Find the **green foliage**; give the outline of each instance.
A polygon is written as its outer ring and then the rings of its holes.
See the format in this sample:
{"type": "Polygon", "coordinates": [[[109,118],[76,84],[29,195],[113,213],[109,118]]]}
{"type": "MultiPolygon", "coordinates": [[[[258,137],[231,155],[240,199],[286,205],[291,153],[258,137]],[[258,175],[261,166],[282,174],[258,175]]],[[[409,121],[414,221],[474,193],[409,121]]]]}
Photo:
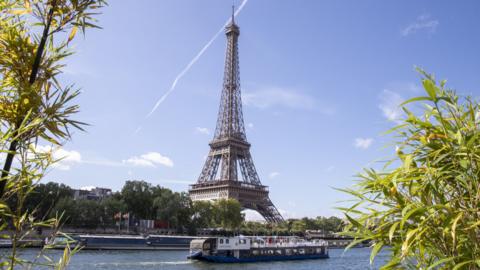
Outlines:
{"type": "Polygon", "coordinates": [[[242,208],[240,203],[234,199],[221,199],[216,201],[213,205],[214,219],[216,224],[224,228],[232,230],[238,229],[243,222],[244,218],[241,212],[242,208]]]}
{"type": "Polygon", "coordinates": [[[387,247],[392,251],[390,261],[381,269],[480,269],[480,146],[480,104],[471,98],[461,99],[452,91],[445,88],[445,81],[437,83],[433,76],[419,70],[422,75],[422,84],[428,96],[411,99],[403,104],[425,102],[423,115],[417,116],[404,107],[406,118],[402,124],[392,130],[398,137],[396,156],[381,173],[369,168],[360,175],[360,180],[355,189],[344,190],[352,195],[357,201],[351,208],[343,210],[350,222],[345,233],[359,240],[372,240],[372,261],[378,251],[387,247]]]}
{"type": "Polygon", "coordinates": [[[156,218],[163,221],[168,222],[169,226],[173,228],[179,228],[183,227],[188,226],[190,222],[191,210],[191,201],[187,193],[183,192],[182,193],[174,192],[168,189],[163,189],[162,194],[154,199],[153,205],[156,210],[156,218]]]}
{"type": "MultiPolygon", "coordinates": [[[[235,200],[199,201],[192,202],[186,192],[174,192],[170,189],[159,186],[155,186],[143,181],[127,181],[122,189],[122,192],[116,192],[109,196],[100,200],[87,201],[80,199],[74,200],[72,189],[62,184],[53,183],[41,184],[36,187],[34,192],[30,193],[26,200],[27,210],[35,209],[38,216],[43,216],[41,209],[47,206],[54,209],[48,209],[49,216],[53,219],[56,215],[63,214],[64,225],[69,228],[80,229],[118,229],[118,221],[113,218],[120,213],[124,214],[129,213],[133,224],[143,218],[142,215],[161,221],[179,233],[194,235],[201,229],[214,229],[213,233],[225,234],[226,233],[239,232],[246,235],[295,235],[304,236],[306,230],[319,230],[328,234],[341,231],[344,224],[343,220],[336,217],[325,217],[294,219],[290,219],[283,223],[274,225],[263,222],[244,221],[239,203],[235,200]],[[141,208],[144,202],[137,198],[145,197],[154,202],[148,207],[148,212],[141,208]],[[125,202],[125,198],[129,198],[131,205],[129,206],[125,202]],[[30,206],[40,204],[38,208],[30,206]],[[137,213],[135,209],[142,209],[137,213]]],[[[135,230],[134,224],[129,228],[135,230]]]]}
{"type": "MultiPolygon", "coordinates": [[[[11,253],[0,255],[0,267],[11,269],[18,265],[30,267],[36,263],[25,261],[18,257],[19,240],[29,235],[35,230],[42,227],[53,228],[56,234],[59,224],[57,217],[47,220],[43,219],[53,206],[44,204],[35,205],[39,198],[35,198],[36,185],[43,177],[47,168],[54,162],[51,153],[39,152],[36,144],[40,141],[60,146],[64,141],[70,138],[70,128],[81,128],[81,123],[71,118],[78,112],[78,105],[71,104],[79,92],[72,85],[62,86],[57,79],[62,70],[66,58],[72,54],[67,45],[75,36],[77,27],[84,31],[86,27],[93,27],[93,10],[101,7],[106,2],[98,0],[0,0],[0,152],[6,156],[0,180],[0,228],[6,230],[10,233],[1,237],[10,238],[14,244],[11,253]]],[[[68,262],[72,250],[66,249],[63,257],[57,262],[47,258],[49,267],[64,268],[68,262]]],[[[60,198],[62,193],[47,194],[53,200],[60,198]]]]}
{"type": "Polygon", "coordinates": [[[56,77],[61,73],[64,66],[64,59],[74,53],[68,49],[68,44],[75,36],[77,28],[96,27],[93,23],[92,12],[105,4],[104,0],[45,0],[39,1],[25,0],[19,1],[5,0],[5,6],[1,11],[0,17],[3,19],[0,26],[0,88],[2,92],[0,99],[0,120],[5,127],[15,133],[17,128],[23,123],[35,124],[36,128],[30,132],[18,134],[27,147],[30,139],[41,138],[58,145],[70,136],[69,127],[81,128],[81,123],[70,118],[78,111],[78,105],[68,105],[79,93],[72,85],[63,87],[56,77]],[[71,31],[69,35],[62,40],[62,32],[71,31]]]}
{"type": "Polygon", "coordinates": [[[114,196],[106,198],[100,202],[100,206],[103,211],[102,214],[101,224],[103,227],[107,227],[113,224],[115,224],[114,216],[118,213],[125,213],[127,208],[126,205],[121,198],[117,198],[118,197],[114,196]]]}
{"type": "Polygon", "coordinates": [[[193,223],[199,228],[207,228],[212,227],[215,214],[214,213],[214,209],[212,203],[209,201],[195,201],[192,205],[192,223],[193,223]]]}
{"type": "Polygon", "coordinates": [[[144,181],[127,181],[123,187],[121,191],[121,195],[127,207],[128,211],[136,214],[138,218],[145,219],[149,219],[153,218],[152,211],[154,196],[152,192],[152,186],[148,183],[144,181]]]}
{"type": "Polygon", "coordinates": [[[260,222],[244,222],[241,230],[242,234],[251,235],[289,235],[306,236],[306,230],[319,231],[327,235],[331,235],[342,231],[345,224],[343,220],[335,216],[329,217],[323,217],[319,216],[315,218],[306,217],[299,219],[289,219],[282,223],[273,225],[260,222]]]}
{"type": "MultiPolygon", "coordinates": [[[[31,193],[27,197],[24,204],[24,210],[28,212],[33,214],[35,218],[41,220],[50,216],[50,212],[55,206],[56,202],[63,198],[72,196],[73,192],[71,188],[65,185],[52,182],[49,182],[45,184],[41,183],[35,186],[31,193]]],[[[14,205],[14,203],[9,203],[10,205],[14,205]]]]}

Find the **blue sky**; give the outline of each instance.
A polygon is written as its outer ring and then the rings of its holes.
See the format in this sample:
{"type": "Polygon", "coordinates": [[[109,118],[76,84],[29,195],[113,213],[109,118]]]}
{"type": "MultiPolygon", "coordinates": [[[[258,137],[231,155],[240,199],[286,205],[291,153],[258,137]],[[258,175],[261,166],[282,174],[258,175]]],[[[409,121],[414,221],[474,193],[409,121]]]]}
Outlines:
{"type": "MultiPolygon", "coordinates": [[[[420,66],[444,79],[461,94],[478,95],[480,55],[479,1],[445,1],[325,1],[249,0],[236,20],[240,28],[240,67],[247,137],[252,144],[252,154],[262,182],[270,187],[271,198],[285,216],[295,217],[339,214],[334,207],[347,197],[331,188],[351,186],[362,167],[379,166],[376,161],[394,154],[393,147],[384,148],[389,139],[382,135],[402,115],[396,106],[406,98],[423,94],[413,66],[420,66]]],[[[56,153],[67,157],[49,173],[45,180],[65,183],[73,187],[100,186],[119,190],[127,179],[139,179],[171,188],[177,191],[186,191],[200,173],[215,126],[221,90],[225,49],[225,37],[222,33],[178,82],[175,89],[149,118],[145,118],[158,99],[167,92],[176,77],[218,31],[230,15],[231,1],[223,0],[196,1],[192,0],[132,1],[116,0],[110,2],[98,21],[104,30],[89,30],[84,38],[76,39],[73,45],[77,53],[70,58],[61,79],[66,83],[74,82],[83,91],[77,101],[82,108],[76,119],[90,124],[86,132],[75,132],[73,139],[56,153]]]]}

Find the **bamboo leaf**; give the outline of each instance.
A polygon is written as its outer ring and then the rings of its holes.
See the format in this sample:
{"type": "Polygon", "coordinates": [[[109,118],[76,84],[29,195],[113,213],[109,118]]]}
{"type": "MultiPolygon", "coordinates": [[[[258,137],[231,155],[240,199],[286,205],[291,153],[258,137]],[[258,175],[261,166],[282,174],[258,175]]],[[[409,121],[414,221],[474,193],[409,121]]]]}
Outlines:
{"type": "Polygon", "coordinates": [[[428,79],[424,79],[423,81],[422,79],[422,83],[424,87],[424,88],[431,99],[432,100],[435,102],[437,99],[437,97],[434,83],[430,80],[428,79]]]}
{"type": "Polygon", "coordinates": [[[68,42],[72,41],[75,36],[78,29],[78,27],[77,26],[73,26],[70,33],[68,38],[68,42]]]}
{"type": "Polygon", "coordinates": [[[394,223],[391,227],[390,227],[388,236],[390,241],[391,243],[395,232],[395,230],[399,224],[399,222],[394,223]]]}
{"type": "Polygon", "coordinates": [[[435,269],[437,267],[446,263],[454,260],[456,258],[452,257],[450,257],[448,258],[442,259],[435,262],[428,267],[427,270],[435,269]]]}
{"type": "Polygon", "coordinates": [[[370,264],[372,265],[374,260],[376,256],[383,246],[384,244],[383,242],[379,242],[377,243],[376,243],[372,249],[370,257],[370,264]]]}

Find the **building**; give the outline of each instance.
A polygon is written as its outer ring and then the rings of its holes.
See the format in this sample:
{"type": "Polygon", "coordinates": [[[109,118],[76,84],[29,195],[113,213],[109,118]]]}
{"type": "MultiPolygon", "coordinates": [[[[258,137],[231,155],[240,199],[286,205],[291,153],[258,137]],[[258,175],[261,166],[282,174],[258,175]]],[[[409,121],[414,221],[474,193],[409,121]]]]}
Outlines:
{"type": "Polygon", "coordinates": [[[87,187],[89,188],[79,189],[74,189],[74,200],[101,200],[108,197],[112,195],[112,190],[107,188],[93,187],[87,187]]]}

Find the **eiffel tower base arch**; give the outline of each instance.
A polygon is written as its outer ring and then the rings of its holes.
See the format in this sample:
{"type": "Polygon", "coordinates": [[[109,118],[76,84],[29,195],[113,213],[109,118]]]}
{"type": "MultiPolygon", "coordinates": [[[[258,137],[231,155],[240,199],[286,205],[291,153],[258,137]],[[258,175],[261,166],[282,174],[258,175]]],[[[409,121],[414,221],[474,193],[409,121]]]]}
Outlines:
{"type": "Polygon", "coordinates": [[[216,181],[208,183],[191,185],[191,188],[189,192],[192,201],[200,201],[204,200],[213,201],[221,199],[236,199],[241,204],[242,208],[254,210],[264,217],[267,222],[272,223],[278,223],[283,221],[283,219],[268,196],[269,192],[267,186],[257,185],[251,185],[235,181],[216,181]]]}

